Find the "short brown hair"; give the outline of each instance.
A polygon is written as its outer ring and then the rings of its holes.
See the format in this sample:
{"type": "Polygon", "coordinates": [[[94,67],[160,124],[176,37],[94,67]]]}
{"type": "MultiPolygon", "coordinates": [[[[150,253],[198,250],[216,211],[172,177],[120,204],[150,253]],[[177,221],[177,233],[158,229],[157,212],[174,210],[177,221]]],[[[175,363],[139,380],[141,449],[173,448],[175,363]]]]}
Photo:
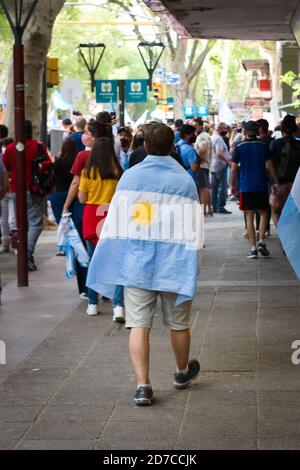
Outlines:
{"type": "Polygon", "coordinates": [[[149,155],[165,156],[169,154],[171,149],[174,142],[174,133],[171,128],[164,124],[157,123],[146,126],[145,133],[145,139],[146,149],[149,155]]]}

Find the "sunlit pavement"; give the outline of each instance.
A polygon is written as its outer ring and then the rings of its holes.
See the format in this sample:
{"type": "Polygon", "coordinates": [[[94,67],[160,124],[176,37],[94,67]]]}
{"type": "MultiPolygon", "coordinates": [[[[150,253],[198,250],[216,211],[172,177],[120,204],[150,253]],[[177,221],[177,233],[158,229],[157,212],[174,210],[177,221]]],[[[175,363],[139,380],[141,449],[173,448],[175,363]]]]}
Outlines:
{"type": "Polygon", "coordinates": [[[0,255],[2,281],[5,285],[0,313],[0,339],[7,343],[7,365],[0,365],[0,449],[288,449],[300,449],[300,367],[292,364],[292,342],[300,338],[300,287],[282,252],[274,227],[268,245],[271,252],[270,259],[247,260],[248,242],[242,238],[243,220],[234,203],[229,203],[234,215],[217,215],[206,219],[206,245],[201,255],[201,272],[198,293],[192,307],[192,356],[200,358],[202,370],[199,378],[189,390],[179,391],[172,389],[174,366],[168,339],[168,332],[162,325],[158,311],[152,332],[151,377],[156,399],[151,408],[137,408],[132,401],[135,384],[127,350],[128,333],[123,326],[113,323],[111,303],[101,303],[101,315],[89,318],[85,313],[86,302],[80,302],[74,281],[66,281],[64,277],[64,259],[55,257],[55,234],[45,231],[37,251],[38,272],[30,275],[30,288],[17,289],[15,282],[15,255],[0,255]]]}

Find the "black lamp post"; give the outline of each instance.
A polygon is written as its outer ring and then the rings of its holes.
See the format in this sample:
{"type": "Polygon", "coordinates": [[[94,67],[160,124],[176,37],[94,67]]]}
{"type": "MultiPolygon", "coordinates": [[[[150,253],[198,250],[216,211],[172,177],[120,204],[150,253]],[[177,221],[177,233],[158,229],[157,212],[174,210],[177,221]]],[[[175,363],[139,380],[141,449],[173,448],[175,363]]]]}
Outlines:
{"type": "Polygon", "coordinates": [[[106,47],[103,43],[94,44],[88,43],[90,44],[81,44],[77,47],[85,65],[89,72],[91,80],[91,91],[94,92],[95,82],[95,77],[106,47]]]}
{"type": "Polygon", "coordinates": [[[15,135],[16,149],[15,153],[16,163],[16,182],[17,188],[16,197],[17,219],[17,242],[18,250],[17,269],[18,287],[28,286],[27,246],[27,218],[26,195],[26,178],[25,155],[25,97],[24,74],[24,47],[22,43],[23,35],[36,7],[38,0],[34,0],[30,2],[26,2],[26,9],[23,0],[0,0],[0,4],[7,18],[14,36],[13,62],[14,74],[14,103],[15,125],[15,135]]]}
{"type": "Polygon", "coordinates": [[[146,42],[142,42],[137,45],[140,54],[149,76],[149,90],[152,91],[152,86],[153,74],[155,70],[165,48],[164,44],[160,42],[154,42],[150,43],[146,42]]]}

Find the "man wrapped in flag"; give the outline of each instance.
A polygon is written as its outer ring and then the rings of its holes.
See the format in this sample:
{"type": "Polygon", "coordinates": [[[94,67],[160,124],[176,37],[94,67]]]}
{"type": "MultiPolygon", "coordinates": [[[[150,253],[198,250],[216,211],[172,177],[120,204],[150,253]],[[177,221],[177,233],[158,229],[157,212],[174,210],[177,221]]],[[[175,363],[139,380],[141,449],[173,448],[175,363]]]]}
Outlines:
{"type": "Polygon", "coordinates": [[[290,193],[279,220],[278,227],[279,236],[284,250],[291,264],[299,279],[300,279],[300,169],[299,169],[290,193]]]}
{"type": "Polygon", "coordinates": [[[198,270],[199,252],[202,242],[203,216],[196,187],[192,178],[170,154],[174,140],[173,130],[163,124],[154,124],[148,127],[145,137],[145,148],[148,155],[144,161],[125,172],[120,181],[101,232],[101,236],[90,264],[87,281],[87,285],[98,292],[109,297],[113,296],[115,285],[123,285],[126,315],[126,327],[131,329],[129,344],[131,358],[138,384],[134,398],[136,405],[151,405],[153,393],[149,377],[149,338],[158,297],[160,298],[164,324],[169,327],[176,364],[174,387],[180,390],[187,387],[200,370],[199,362],[195,359],[189,361],[190,339],[189,319],[192,300],[196,293],[198,270]]]}

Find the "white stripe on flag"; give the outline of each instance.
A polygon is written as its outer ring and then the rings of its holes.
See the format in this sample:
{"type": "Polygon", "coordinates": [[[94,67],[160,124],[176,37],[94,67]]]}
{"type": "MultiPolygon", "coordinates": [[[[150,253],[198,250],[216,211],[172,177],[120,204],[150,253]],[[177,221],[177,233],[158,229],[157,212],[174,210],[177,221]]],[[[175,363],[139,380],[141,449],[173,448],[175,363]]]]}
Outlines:
{"type": "Polygon", "coordinates": [[[110,205],[109,212],[102,230],[100,239],[109,238],[126,238],[142,240],[160,241],[170,243],[184,244],[190,249],[198,249],[202,247],[204,236],[203,234],[204,220],[202,208],[198,202],[181,196],[151,192],[129,191],[122,190],[117,191],[110,205]]]}

